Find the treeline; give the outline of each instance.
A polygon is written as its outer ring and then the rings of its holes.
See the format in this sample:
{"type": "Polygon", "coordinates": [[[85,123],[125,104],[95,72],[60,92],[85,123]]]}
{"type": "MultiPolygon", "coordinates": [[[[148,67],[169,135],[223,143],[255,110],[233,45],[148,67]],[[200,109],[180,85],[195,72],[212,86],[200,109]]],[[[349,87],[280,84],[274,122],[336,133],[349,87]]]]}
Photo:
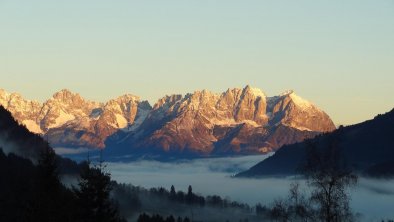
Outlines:
{"type": "Polygon", "coordinates": [[[191,222],[191,221],[188,217],[182,218],[183,217],[178,217],[176,220],[175,217],[171,215],[165,218],[163,216],[156,214],[151,216],[147,214],[143,213],[138,218],[137,222],[191,222]]]}
{"type": "Polygon", "coordinates": [[[121,222],[125,221],[118,213],[117,205],[111,200],[110,195],[112,187],[110,181],[110,175],[104,171],[101,166],[91,166],[85,163],[81,165],[79,184],[71,189],[64,186],[60,181],[56,156],[53,150],[48,146],[41,154],[37,165],[33,165],[31,161],[17,156],[11,153],[6,155],[0,147],[0,221],[13,221],[17,222],[34,221],[49,221],[66,222],[70,221],[81,222],[121,222]]]}
{"type": "MultiPolygon", "coordinates": [[[[252,207],[247,204],[234,201],[217,195],[203,196],[193,192],[192,186],[188,186],[187,191],[177,190],[172,185],[169,190],[162,187],[148,189],[141,187],[128,184],[119,184],[115,182],[113,193],[114,197],[119,203],[119,211],[127,218],[132,218],[131,221],[137,220],[144,214],[153,216],[162,215],[163,221],[167,220],[166,216],[171,215],[176,215],[175,219],[180,216],[195,221],[260,221],[263,217],[266,218],[268,214],[268,208],[260,204],[252,207]],[[141,214],[142,211],[146,213],[141,214]]],[[[144,216],[145,220],[148,217],[144,216]]]]}
{"type": "Polygon", "coordinates": [[[187,193],[180,190],[176,191],[174,186],[172,185],[169,191],[163,187],[157,188],[152,188],[148,191],[152,194],[165,198],[169,199],[168,200],[184,204],[200,206],[202,207],[206,206],[224,208],[238,208],[243,210],[250,211],[251,207],[247,204],[229,200],[220,196],[216,195],[212,195],[204,197],[204,196],[194,193],[191,185],[189,185],[187,193]]]}
{"type": "Polygon", "coordinates": [[[148,189],[138,186],[134,186],[130,184],[125,184],[113,182],[115,183],[114,195],[119,196],[127,196],[131,206],[132,205],[134,209],[140,208],[142,203],[140,199],[144,197],[151,199],[157,198],[168,201],[174,203],[187,205],[199,207],[203,207],[232,208],[237,208],[249,212],[253,212],[256,208],[261,211],[264,207],[261,206],[261,204],[256,205],[256,207],[252,207],[245,203],[240,203],[236,201],[232,201],[228,198],[224,198],[218,195],[209,195],[205,197],[201,195],[194,193],[191,185],[188,186],[187,192],[181,191],[183,190],[176,191],[174,185],[171,186],[170,191],[162,187],[156,188],[152,188],[148,189]]]}

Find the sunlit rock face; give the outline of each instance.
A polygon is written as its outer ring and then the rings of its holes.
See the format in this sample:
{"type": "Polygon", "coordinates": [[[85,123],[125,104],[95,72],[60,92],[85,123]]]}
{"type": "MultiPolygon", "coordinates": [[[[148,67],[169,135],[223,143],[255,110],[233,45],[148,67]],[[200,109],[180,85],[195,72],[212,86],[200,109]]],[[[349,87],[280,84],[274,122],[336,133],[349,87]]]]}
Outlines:
{"type": "Polygon", "coordinates": [[[240,154],[265,153],[274,151],[283,145],[298,142],[324,132],[333,131],[335,127],[329,116],[324,112],[311,103],[297,96],[292,90],[278,96],[268,97],[260,90],[247,86],[242,89],[235,88],[219,94],[204,90],[195,92],[184,96],[178,95],[167,96],[161,99],[154,105],[152,110],[137,130],[126,133],[117,133],[106,142],[112,151],[118,149],[128,153],[145,153],[149,152],[170,153],[189,153],[208,156],[213,155],[240,154]]]}
{"type": "Polygon", "coordinates": [[[103,148],[107,145],[113,149],[120,147],[126,152],[133,153],[139,153],[160,151],[166,153],[191,153],[201,155],[215,155],[265,153],[274,151],[283,145],[298,142],[324,132],[332,131],[336,128],[328,115],[311,103],[296,95],[292,90],[278,96],[268,97],[259,89],[247,86],[243,89],[239,88],[229,89],[222,93],[213,93],[206,90],[193,92],[184,96],[180,95],[166,96],[160,99],[151,107],[147,101],[141,101],[139,97],[127,94],[103,103],[86,100],[78,94],[65,90],[58,91],[48,100],[43,103],[27,100],[18,94],[11,94],[0,89],[0,104],[10,111],[20,124],[24,124],[30,131],[44,135],[54,146],[103,148]]]}
{"type": "Polygon", "coordinates": [[[10,111],[20,124],[24,124],[31,132],[42,134],[55,146],[84,146],[98,148],[103,148],[105,139],[120,129],[127,131],[135,128],[141,123],[151,109],[150,104],[146,101],[142,101],[136,96],[128,94],[109,101],[105,103],[100,103],[86,100],[79,95],[68,90],[64,89],[54,94],[53,97],[41,104],[36,101],[30,101],[25,99],[18,94],[11,94],[0,89],[0,104],[10,111]]]}

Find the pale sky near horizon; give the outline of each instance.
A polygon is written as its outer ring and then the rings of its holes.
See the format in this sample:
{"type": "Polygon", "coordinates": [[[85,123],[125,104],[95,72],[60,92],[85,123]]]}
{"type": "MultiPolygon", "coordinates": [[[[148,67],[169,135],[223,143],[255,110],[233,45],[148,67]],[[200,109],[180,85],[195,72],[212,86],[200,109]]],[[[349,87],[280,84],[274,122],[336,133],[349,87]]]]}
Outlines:
{"type": "Polygon", "coordinates": [[[394,108],[394,0],[369,1],[351,0],[347,1],[335,0],[328,1],[314,0],[286,1],[244,0],[203,0],[131,1],[72,0],[64,1],[42,0],[29,1],[13,0],[0,0],[0,87],[10,92],[18,92],[27,98],[43,101],[62,88],[67,88],[89,99],[103,101],[127,93],[132,93],[153,103],[165,94],[184,93],[205,89],[215,92],[221,92],[234,87],[243,87],[248,84],[260,88],[270,96],[278,94],[288,89],[293,89],[302,97],[313,102],[328,113],[336,124],[348,124],[360,122],[394,108]]]}

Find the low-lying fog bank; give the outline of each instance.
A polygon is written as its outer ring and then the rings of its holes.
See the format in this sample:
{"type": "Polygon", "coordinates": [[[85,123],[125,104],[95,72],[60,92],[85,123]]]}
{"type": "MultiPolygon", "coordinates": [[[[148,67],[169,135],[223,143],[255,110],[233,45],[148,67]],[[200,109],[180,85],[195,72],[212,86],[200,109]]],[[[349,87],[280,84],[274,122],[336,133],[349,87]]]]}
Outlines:
{"type": "MultiPolygon", "coordinates": [[[[113,178],[118,181],[148,188],[157,187],[164,187],[169,189],[173,184],[177,190],[187,191],[188,185],[192,185],[194,192],[204,195],[209,195],[216,194],[236,201],[243,202],[253,205],[259,202],[263,204],[270,204],[275,198],[287,196],[290,183],[298,178],[276,178],[248,179],[230,178],[234,174],[247,169],[268,156],[259,156],[251,156],[224,158],[197,159],[193,160],[174,162],[143,161],[138,161],[126,163],[107,163],[108,169],[111,173],[113,178]]],[[[368,221],[377,221],[380,219],[394,218],[393,204],[394,202],[394,180],[377,180],[361,178],[357,187],[352,190],[352,206],[355,212],[363,214],[363,220],[368,221]]]]}

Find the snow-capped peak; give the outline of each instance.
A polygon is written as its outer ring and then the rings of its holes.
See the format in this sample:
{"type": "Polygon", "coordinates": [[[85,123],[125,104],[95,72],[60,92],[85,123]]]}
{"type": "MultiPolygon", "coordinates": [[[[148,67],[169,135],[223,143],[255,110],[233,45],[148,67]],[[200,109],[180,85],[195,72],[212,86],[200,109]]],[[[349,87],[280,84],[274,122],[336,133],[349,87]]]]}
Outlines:
{"type": "MultiPolygon", "coordinates": [[[[286,91],[280,94],[279,97],[290,97],[294,104],[303,109],[311,108],[315,107],[312,103],[307,100],[304,99],[297,95],[294,90],[286,90],[286,91]]],[[[274,97],[273,96],[273,100],[279,99],[274,97]]]]}
{"type": "Polygon", "coordinates": [[[292,89],[288,90],[287,90],[281,93],[279,96],[285,96],[295,93],[294,90],[290,90],[292,89]]]}
{"type": "Polygon", "coordinates": [[[292,100],[294,103],[295,104],[301,108],[306,109],[310,108],[314,108],[314,105],[310,102],[300,97],[293,92],[289,94],[289,96],[292,100]]]}
{"type": "Polygon", "coordinates": [[[246,89],[249,89],[251,93],[257,97],[266,98],[266,95],[261,89],[252,87],[248,85],[247,84],[246,89]]]}

